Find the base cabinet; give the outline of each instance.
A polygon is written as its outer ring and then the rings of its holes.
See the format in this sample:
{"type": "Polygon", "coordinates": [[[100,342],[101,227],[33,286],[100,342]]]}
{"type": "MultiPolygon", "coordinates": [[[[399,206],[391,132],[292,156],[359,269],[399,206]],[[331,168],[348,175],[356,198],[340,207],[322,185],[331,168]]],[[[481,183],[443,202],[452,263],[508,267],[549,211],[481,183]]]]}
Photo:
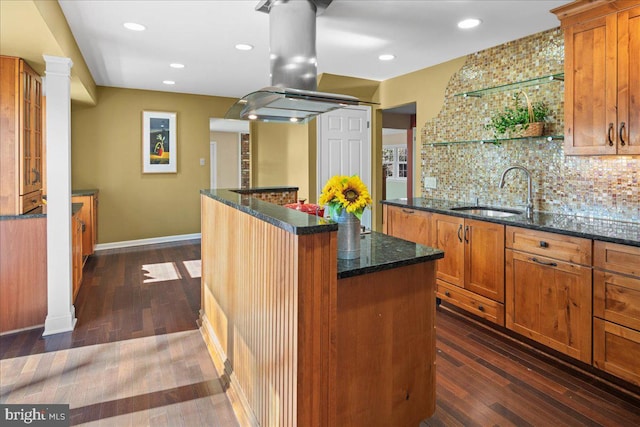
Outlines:
{"type": "Polygon", "coordinates": [[[98,220],[98,204],[99,200],[98,195],[98,190],[93,190],[88,194],[85,192],[80,192],[81,195],[72,195],[72,203],[82,203],[82,208],[80,212],[80,219],[84,225],[84,230],[82,236],[82,255],[86,257],[94,254],[97,242],[98,220]]]}
{"type": "Polygon", "coordinates": [[[82,281],[83,258],[82,241],[82,237],[83,223],[79,216],[82,209],[72,216],[72,225],[71,229],[72,233],[72,271],[73,301],[75,301],[77,295],[82,281]]]}
{"type": "Polygon", "coordinates": [[[428,246],[433,246],[431,228],[431,222],[432,214],[429,212],[421,211],[413,209],[384,205],[384,219],[385,233],[402,239],[422,244],[428,246]]]}
{"type": "Polygon", "coordinates": [[[594,268],[593,277],[594,281],[593,344],[593,363],[596,367],[640,386],[640,314],[640,248],[617,244],[595,241],[594,246],[594,268]]]}

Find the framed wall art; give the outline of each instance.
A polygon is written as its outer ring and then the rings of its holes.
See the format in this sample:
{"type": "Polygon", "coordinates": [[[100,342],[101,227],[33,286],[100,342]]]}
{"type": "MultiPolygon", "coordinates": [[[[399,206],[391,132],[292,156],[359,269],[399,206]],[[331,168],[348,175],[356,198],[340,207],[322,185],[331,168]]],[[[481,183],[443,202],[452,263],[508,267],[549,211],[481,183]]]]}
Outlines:
{"type": "Polygon", "coordinates": [[[177,146],[176,123],[176,112],[165,112],[143,111],[143,121],[142,156],[143,162],[142,173],[177,173],[177,146]]]}

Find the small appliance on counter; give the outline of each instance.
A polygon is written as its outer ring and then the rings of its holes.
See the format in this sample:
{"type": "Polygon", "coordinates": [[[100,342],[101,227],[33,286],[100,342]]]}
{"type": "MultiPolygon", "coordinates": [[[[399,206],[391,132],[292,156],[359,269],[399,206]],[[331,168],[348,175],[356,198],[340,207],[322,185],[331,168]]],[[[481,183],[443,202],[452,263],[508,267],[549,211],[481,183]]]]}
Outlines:
{"type": "Polygon", "coordinates": [[[306,199],[301,199],[296,203],[285,204],[284,207],[300,211],[315,216],[324,217],[324,207],[314,204],[306,204],[304,203],[306,199]]]}

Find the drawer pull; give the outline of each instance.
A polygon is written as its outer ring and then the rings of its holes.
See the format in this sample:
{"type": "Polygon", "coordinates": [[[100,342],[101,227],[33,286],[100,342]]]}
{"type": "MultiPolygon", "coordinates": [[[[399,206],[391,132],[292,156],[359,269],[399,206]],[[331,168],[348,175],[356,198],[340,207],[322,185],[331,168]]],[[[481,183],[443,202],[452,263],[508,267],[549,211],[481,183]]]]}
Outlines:
{"type": "Polygon", "coordinates": [[[545,262],[541,261],[534,257],[529,259],[530,261],[543,265],[553,267],[557,267],[557,263],[551,262],[545,262]]]}
{"type": "Polygon", "coordinates": [[[479,311],[484,312],[485,309],[483,305],[479,305],[478,308],[479,311]]]}
{"type": "Polygon", "coordinates": [[[460,224],[458,230],[458,238],[461,243],[463,241],[461,232],[462,233],[463,226],[464,225],[460,224]]]}
{"type": "Polygon", "coordinates": [[[540,247],[544,248],[548,248],[549,246],[548,242],[544,241],[540,241],[540,243],[539,241],[540,247]]]}
{"type": "Polygon", "coordinates": [[[409,214],[413,214],[416,213],[412,210],[402,209],[403,212],[409,214]]]}
{"type": "Polygon", "coordinates": [[[37,203],[37,199],[31,199],[31,203],[35,203],[33,204],[37,203]]]}
{"type": "Polygon", "coordinates": [[[451,295],[449,291],[445,291],[445,295],[446,297],[450,297],[451,295]]]}

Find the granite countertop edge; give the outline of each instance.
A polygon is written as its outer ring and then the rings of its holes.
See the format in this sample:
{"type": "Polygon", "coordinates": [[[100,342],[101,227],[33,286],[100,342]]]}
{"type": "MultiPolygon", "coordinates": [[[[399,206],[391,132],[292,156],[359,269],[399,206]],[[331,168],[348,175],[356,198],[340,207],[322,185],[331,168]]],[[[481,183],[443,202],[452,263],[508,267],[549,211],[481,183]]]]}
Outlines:
{"type": "Polygon", "coordinates": [[[500,218],[471,214],[467,212],[451,210],[453,207],[468,206],[469,203],[439,199],[419,198],[384,200],[381,204],[460,217],[513,226],[602,241],[640,247],[640,223],[619,221],[610,219],[585,216],[560,214],[545,212],[534,212],[533,219],[527,219],[524,214],[500,218]]]}
{"type": "Polygon", "coordinates": [[[368,234],[361,235],[361,254],[360,258],[352,260],[338,259],[338,280],[397,268],[436,260],[444,257],[444,252],[438,249],[411,242],[388,235],[372,231],[368,234]]]}
{"type": "MultiPolygon", "coordinates": [[[[48,214],[44,213],[40,213],[30,214],[29,213],[17,215],[0,215],[0,220],[21,220],[25,219],[46,218],[48,214]]],[[[76,203],[72,203],[72,207],[71,216],[75,215],[82,207],[84,203],[76,203]]]]}
{"type": "Polygon", "coordinates": [[[78,189],[76,190],[72,190],[72,196],[86,196],[95,195],[99,193],[99,189],[78,189]]]}
{"type": "Polygon", "coordinates": [[[304,213],[255,198],[248,194],[241,194],[233,189],[204,189],[200,191],[201,194],[262,220],[295,235],[306,235],[326,232],[337,231],[338,225],[332,221],[304,213]]]}

